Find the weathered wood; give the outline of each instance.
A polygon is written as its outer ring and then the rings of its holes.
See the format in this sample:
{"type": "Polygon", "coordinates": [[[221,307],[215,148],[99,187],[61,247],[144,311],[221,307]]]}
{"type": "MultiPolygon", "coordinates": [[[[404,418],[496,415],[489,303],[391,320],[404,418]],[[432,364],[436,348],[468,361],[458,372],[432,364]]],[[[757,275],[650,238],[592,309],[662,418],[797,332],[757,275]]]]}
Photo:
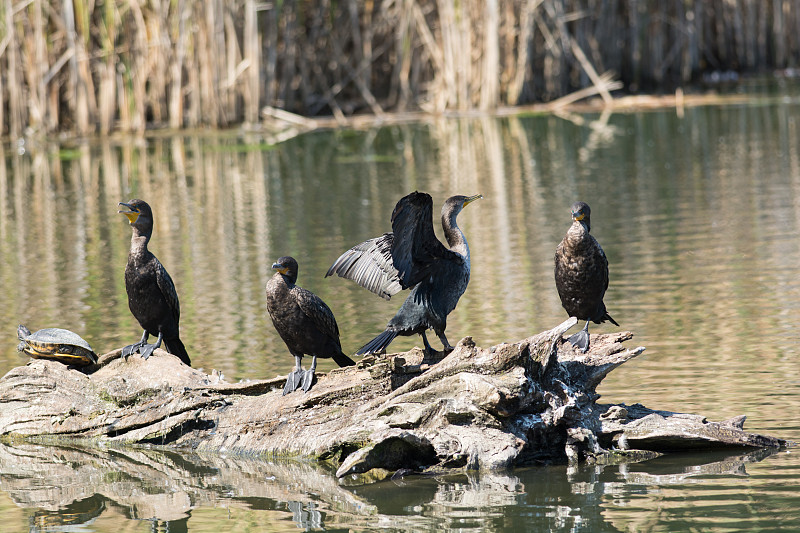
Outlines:
{"type": "Polygon", "coordinates": [[[12,439],[90,439],[107,443],[143,443],[213,451],[310,457],[334,463],[339,477],[365,474],[379,477],[395,471],[453,469],[494,469],[542,462],[614,460],[614,456],[632,456],[631,449],[666,451],[689,448],[747,447],[779,447],[786,444],[782,439],[746,433],[742,428],[743,419],[720,423],[708,422],[701,416],[650,410],[640,405],[600,405],[595,389],[611,370],[642,353],[644,348],[627,349],[621,344],[634,336],[626,332],[594,336],[588,354],[578,354],[561,336],[576,323],[573,318],[553,329],[515,343],[480,349],[469,336],[461,340],[451,354],[428,358],[418,348],[395,356],[365,358],[356,367],[342,368],[321,375],[311,392],[281,395],[285,378],[231,383],[215,372],[210,375],[180,364],[176,358],[160,350],[147,361],[135,355],[124,360],[117,351],[102,356],[96,368],[80,371],[54,361],[34,360],[0,378],[0,434],[12,439]]]}

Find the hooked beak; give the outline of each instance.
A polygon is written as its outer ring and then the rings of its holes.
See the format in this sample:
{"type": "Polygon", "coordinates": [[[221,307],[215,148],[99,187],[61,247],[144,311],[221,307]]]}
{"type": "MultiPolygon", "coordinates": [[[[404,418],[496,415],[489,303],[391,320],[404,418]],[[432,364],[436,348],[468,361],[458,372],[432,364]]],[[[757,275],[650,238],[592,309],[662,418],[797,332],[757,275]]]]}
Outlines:
{"type": "Polygon", "coordinates": [[[119,210],[118,213],[123,214],[128,218],[130,224],[134,224],[138,218],[140,213],[133,207],[128,204],[124,203],[120,203],[117,205],[127,208],[127,210],[119,210]]]}
{"type": "Polygon", "coordinates": [[[271,268],[284,275],[288,274],[288,268],[278,263],[274,263],[271,268]]]}
{"type": "Polygon", "coordinates": [[[585,214],[579,212],[577,213],[573,212],[572,214],[573,220],[577,221],[581,221],[585,218],[585,214]]]}
{"type": "Polygon", "coordinates": [[[470,203],[476,200],[484,198],[482,194],[476,194],[476,195],[466,198],[463,204],[464,207],[468,205],[470,203]]]}

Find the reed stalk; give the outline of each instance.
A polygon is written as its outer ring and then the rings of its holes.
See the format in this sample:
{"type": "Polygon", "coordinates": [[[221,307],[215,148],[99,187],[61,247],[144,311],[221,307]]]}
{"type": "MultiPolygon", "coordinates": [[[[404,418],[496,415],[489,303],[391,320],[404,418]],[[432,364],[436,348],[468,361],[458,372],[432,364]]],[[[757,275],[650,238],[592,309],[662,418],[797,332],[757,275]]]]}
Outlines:
{"type": "Polygon", "coordinates": [[[605,99],[611,98],[603,82],[611,72],[630,92],[674,89],[699,81],[704,73],[716,70],[744,73],[800,67],[800,0],[721,0],[669,2],[634,0],[277,0],[270,2],[255,0],[0,0],[0,135],[16,138],[28,131],[47,133],[66,131],[81,135],[116,131],[141,132],[148,128],[219,127],[264,120],[264,108],[276,108],[307,116],[332,115],[341,121],[351,114],[422,110],[437,113],[551,101],[592,86],[605,99]]]}

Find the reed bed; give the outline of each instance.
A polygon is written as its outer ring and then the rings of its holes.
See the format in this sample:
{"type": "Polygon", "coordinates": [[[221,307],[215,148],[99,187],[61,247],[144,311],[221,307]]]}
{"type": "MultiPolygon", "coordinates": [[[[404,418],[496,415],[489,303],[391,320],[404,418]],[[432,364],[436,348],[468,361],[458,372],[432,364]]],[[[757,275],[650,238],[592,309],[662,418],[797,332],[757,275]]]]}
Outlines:
{"type": "Polygon", "coordinates": [[[353,114],[417,111],[438,113],[551,101],[589,87],[608,100],[614,77],[632,92],[681,86],[697,80],[705,72],[797,68],[800,61],[800,0],[728,0],[649,2],[642,0],[376,0],[305,1],[207,0],[0,0],[0,134],[15,138],[27,132],[69,132],[80,135],[115,131],[141,132],[148,128],[220,127],[261,122],[265,107],[307,116],[331,115],[340,121],[353,114]]]}

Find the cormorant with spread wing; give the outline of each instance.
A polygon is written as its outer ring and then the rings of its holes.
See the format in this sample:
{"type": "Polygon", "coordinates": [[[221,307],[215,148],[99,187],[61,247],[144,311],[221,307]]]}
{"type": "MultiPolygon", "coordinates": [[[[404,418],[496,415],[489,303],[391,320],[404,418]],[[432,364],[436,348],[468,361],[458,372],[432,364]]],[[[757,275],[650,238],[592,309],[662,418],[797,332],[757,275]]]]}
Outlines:
{"type": "Polygon", "coordinates": [[[278,259],[272,266],[276,272],[266,285],[266,300],[268,312],[275,328],[295,359],[296,364],[294,370],[287,376],[287,380],[283,393],[285,395],[301,387],[308,392],[314,384],[317,357],[332,358],[341,367],[354,365],[356,363],[341,351],[338,326],[331,310],[320,298],[311,292],[296,285],[298,273],[298,263],[293,257],[285,256],[278,259]],[[304,354],[313,355],[312,366],[305,372],[301,366],[301,361],[304,354]]]}
{"type": "Polygon", "coordinates": [[[127,209],[118,211],[128,218],[133,231],[130,250],[125,271],[125,281],[129,307],[133,315],[144,330],[141,341],[123,348],[122,355],[126,357],[133,353],[140,353],[146,360],[163,342],[168,352],[178,357],[183,363],[190,365],[190,359],[179,336],[180,305],[174,283],[166,270],[160,262],[148,249],[153,229],[153,215],[150,206],[142,200],[134,199],[118,205],[127,209]],[[150,334],[158,337],[155,344],[146,344],[150,334]]]}
{"type": "Polygon", "coordinates": [[[414,192],[399,200],[393,211],[391,219],[393,231],[355,246],[340,256],[328,270],[326,277],[335,274],[350,279],[387,300],[402,290],[411,288],[411,292],[383,332],[362,347],[357,354],[382,353],[397,335],[421,334],[427,354],[433,351],[426,337],[426,330],[432,328],[441,341],[445,350],[453,350],[445,335],[447,316],[455,307],[468,285],[470,273],[470,254],[467,240],[455,221],[464,206],[484,196],[480,194],[468,197],[459,195],[448,198],[442,206],[441,219],[449,250],[436,238],[433,227],[433,204],[431,196],[425,193],[414,192]]]}
{"type": "Polygon", "coordinates": [[[563,307],[569,315],[586,321],[585,327],[579,332],[569,337],[571,343],[585,353],[589,347],[589,338],[588,327],[590,321],[599,324],[607,320],[618,326],[620,326],[607,312],[603,299],[608,286],[608,261],[600,245],[590,233],[590,208],[585,202],[576,202],[571,207],[573,223],[557,248],[555,255],[555,282],[563,307]]]}

